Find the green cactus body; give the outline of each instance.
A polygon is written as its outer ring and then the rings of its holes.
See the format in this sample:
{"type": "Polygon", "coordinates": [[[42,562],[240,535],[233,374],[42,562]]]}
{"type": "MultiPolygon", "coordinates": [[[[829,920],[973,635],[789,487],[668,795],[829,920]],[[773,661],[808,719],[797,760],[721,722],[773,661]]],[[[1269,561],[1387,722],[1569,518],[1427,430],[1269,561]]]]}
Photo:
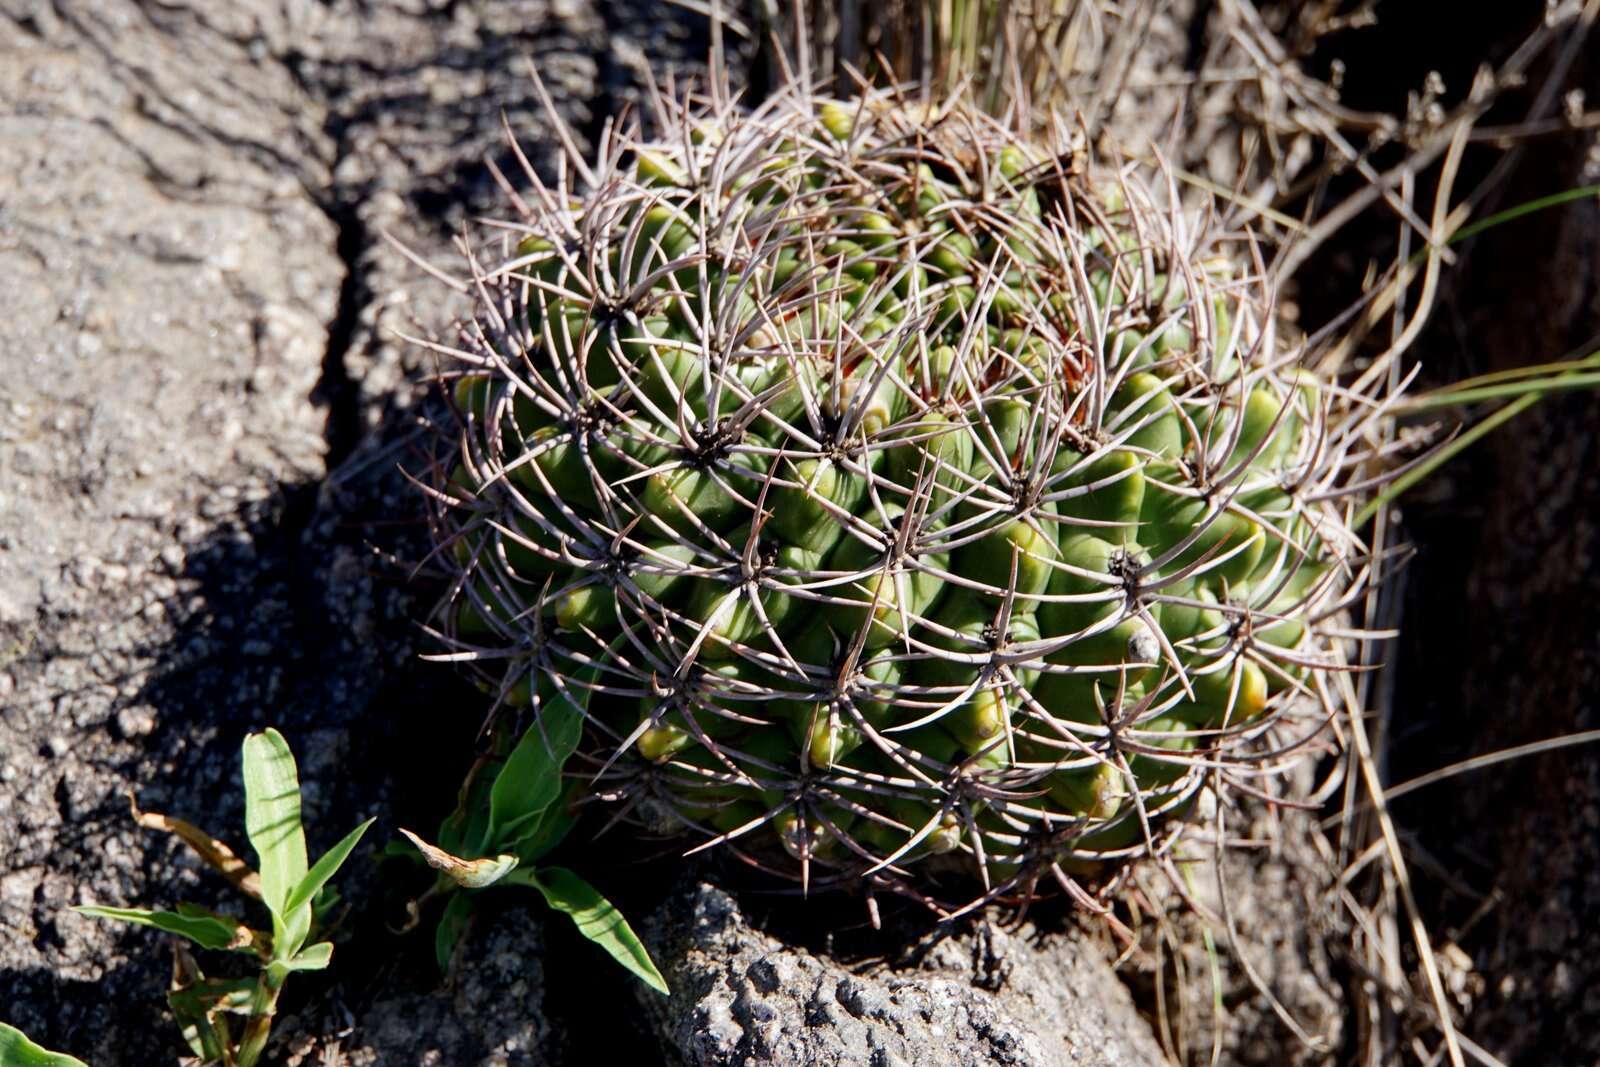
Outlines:
{"type": "Polygon", "coordinates": [[[1285,368],[1267,284],[1226,265],[1250,262],[1245,248],[1139,193],[1135,177],[1105,186],[1031,161],[1058,158],[1058,146],[1025,143],[976,113],[934,125],[879,93],[846,104],[790,91],[753,119],[668,105],[661,140],[606,154],[592,190],[566,200],[526,198],[530,236],[482,281],[481,350],[450,371],[458,456],[438,465],[440,556],[461,573],[440,625],[493,694],[528,693],[531,676],[600,667],[580,756],[599,776],[592,789],[652,826],[706,837],[735,831],[741,853],[776,871],[909,885],[986,865],[990,880],[1027,879],[1057,861],[1080,874],[1096,855],[1135,856],[1146,840],[1138,809],[1175,820],[1216,764],[1246,759],[1335,648],[1317,621],[1352,573],[1336,488],[1355,476],[1317,446],[1339,401],[1312,371],[1285,368]],[[1150,249],[1189,258],[1187,269],[1143,266],[1150,249]],[[1096,226],[1073,230],[1062,196],[1075,201],[1096,226]]]}

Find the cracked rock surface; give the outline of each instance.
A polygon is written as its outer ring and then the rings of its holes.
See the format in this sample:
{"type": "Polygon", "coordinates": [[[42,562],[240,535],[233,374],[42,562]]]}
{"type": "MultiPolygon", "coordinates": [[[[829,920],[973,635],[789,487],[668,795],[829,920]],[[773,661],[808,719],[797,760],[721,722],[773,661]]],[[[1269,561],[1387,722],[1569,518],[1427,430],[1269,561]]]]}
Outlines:
{"type": "Polygon", "coordinates": [[[7,43],[0,51],[0,173],[7,175],[0,210],[0,360],[6,384],[0,402],[0,906],[0,978],[7,1019],[96,1063],[153,1062],[171,1051],[170,1035],[142,1021],[159,1017],[166,961],[156,942],[69,913],[75,903],[152,903],[195,880],[194,869],[132,827],[122,791],[137,784],[147,807],[238,812],[230,759],[199,760],[219,734],[235,750],[243,729],[298,684],[295,650],[270,640],[294,615],[284,559],[264,560],[246,531],[251,517],[282,513],[285,487],[307,483],[325,471],[324,411],[314,399],[343,271],[334,227],[306,190],[325,175],[325,141],[287,70],[251,58],[265,25],[234,24],[175,34],[165,22],[197,14],[108,2],[67,7],[9,4],[0,20],[7,43]],[[177,708],[151,696],[157,670],[208,672],[221,656],[252,662],[250,674],[197,686],[212,708],[177,708]],[[205,595],[214,579],[249,592],[226,606],[205,595]]]}
{"type": "Polygon", "coordinates": [[[1011,931],[986,923],[964,933],[918,946],[907,962],[854,969],[787,944],[749,925],[730,895],[704,884],[678,895],[652,917],[645,935],[675,994],[668,1003],[646,995],[641,1000],[664,1044],[692,1067],[838,1065],[870,1064],[874,1067],[1048,1067],[1071,1064],[1086,1067],[1117,1067],[1161,1063],[1163,1054],[1107,960],[1104,947],[1078,935],[1039,936],[1028,926],[1011,931]]]}
{"type": "MultiPolygon", "coordinates": [[[[341,1054],[353,1062],[544,1063],[559,1054],[560,1032],[544,1016],[538,923],[491,923],[451,984],[442,987],[427,950],[387,933],[375,855],[397,819],[436,820],[447,805],[481,711],[440,672],[417,667],[414,617],[429,585],[407,581],[425,551],[420,500],[397,471],[424,461],[432,442],[415,428],[419,366],[384,330],[441,328],[451,313],[441,285],[409,287],[421,274],[379,241],[385,229],[431,258],[448,263],[450,232],[490,201],[482,156],[502,149],[502,109],[539,166],[552,165],[552,145],[521,56],[533,56],[555,102],[582,138],[634,90],[645,52],[606,24],[662,15],[647,3],[242,0],[227,4],[129,0],[0,0],[0,554],[0,1018],[97,1065],[171,1063],[181,1047],[162,1000],[170,962],[160,936],[78,917],[68,907],[86,902],[162,907],[184,900],[244,912],[178,845],[133,826],[125,800],[191,819],[243,848],[237,747],[248,730],[278,724],[299,754],[312,849],[324,848],[365,815],[384,817],[340,878],[347,900],[373,899],[337,938],[339,965],[291,990],[278,1031],[296,1058],[341,1054]]],[[[648,43],[668,62],[704,51],[693,29],[666,18],[648,43]]]]}

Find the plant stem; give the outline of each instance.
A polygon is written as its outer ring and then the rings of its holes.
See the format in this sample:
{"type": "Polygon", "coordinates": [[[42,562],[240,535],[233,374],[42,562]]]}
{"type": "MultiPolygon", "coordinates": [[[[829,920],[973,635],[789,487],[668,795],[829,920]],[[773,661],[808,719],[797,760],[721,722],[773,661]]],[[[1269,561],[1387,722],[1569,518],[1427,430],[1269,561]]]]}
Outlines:
{"type": "Polygon", "coordinates": [[[276,1004],[285,976],[281,974],[274,975],[275,969],[270,967],[262,972],[251,1000],[250,1013],[240,1043],[236,1062],[239,1067],[254,1067],[264,1050],[270,1036],[272,1019],[275,1013],[276,1004]]]}

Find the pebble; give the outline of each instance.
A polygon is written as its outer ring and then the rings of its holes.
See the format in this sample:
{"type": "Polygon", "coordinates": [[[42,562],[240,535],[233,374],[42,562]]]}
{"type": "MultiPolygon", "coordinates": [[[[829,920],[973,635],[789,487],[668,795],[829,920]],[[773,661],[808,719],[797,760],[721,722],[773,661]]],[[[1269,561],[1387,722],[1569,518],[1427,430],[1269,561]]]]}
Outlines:
{"type": "Polygon", "coordinates": [[[132,739],[149,735],[155,729],[155,719],[153,713],[147,707],[127,707],[118,712],[115,720],[118,731],[123,738],[132,739]]]}

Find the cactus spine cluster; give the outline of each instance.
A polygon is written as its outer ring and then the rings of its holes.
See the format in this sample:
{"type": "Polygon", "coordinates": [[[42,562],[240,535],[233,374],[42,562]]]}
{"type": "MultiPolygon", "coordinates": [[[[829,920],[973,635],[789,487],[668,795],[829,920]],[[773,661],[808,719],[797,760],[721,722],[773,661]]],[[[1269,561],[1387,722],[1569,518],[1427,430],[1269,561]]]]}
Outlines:
{"type": "Polygon", "coordinates": [[[719,845],[760,866],[817,882],[860,878],[922,894],[930,879],[965,869],[995,893],[1164,848],[1204,783],[1254,771],[1277,744],[1283,709],[1321,686],[1338,658],[1329,618],[1360,583],[1359,545],[1347,528],[1356,419],[1279,334],[1273,295],[1246,239],[1147,191],[1130,168],[1092,175],[1069,135],[1034,143],[955,102],[933,106],[875,90],[845,103],[792,88],[752,112],[710,102],[660,103],[657,139],[610,136],[596,161],[564,160],[561,179],[514,198],[519,214],[471,257],[476,311],[446,353],[457,425],[437,482],[439,555],[456,567],[438,630],[501,703],[531,716],[557,695],[586,708],[586,736],[571,766],[589,797],[653,832],[719,845]]]}

